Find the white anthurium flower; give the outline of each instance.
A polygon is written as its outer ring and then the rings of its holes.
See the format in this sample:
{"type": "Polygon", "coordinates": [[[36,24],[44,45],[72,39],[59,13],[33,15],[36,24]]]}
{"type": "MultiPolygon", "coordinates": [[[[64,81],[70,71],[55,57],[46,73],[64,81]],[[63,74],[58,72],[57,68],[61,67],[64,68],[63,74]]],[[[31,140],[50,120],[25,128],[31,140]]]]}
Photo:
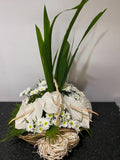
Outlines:
{"type": "Polygon", "coordinates": [[[25,124],[26,124],[25,120],[26,118],[29,122],[32,121],[36,116],[39,120],[41,118],[43,111],[44,101],[40,98],[39,98],[35,100],[35,102],[28,104],[26,104],[23,102],[16,116],[17,117],[22,116],[20,115],[24,115],[22,117],[16,120],[15,121],[15,128],[18,129],[25,129],[25,124]]]}
{"type": "Polygon", "coordinates": [[[72,119],[73,119],[77,120],[82,121],[82,113],[78,111],[77,111],[74,109],[70,108],[70,106],[74,106],[80,108],[81,104],[80,102],[75,100],[74,98],[70,97],[69,97],[65,95],[63,98],[63,104],[68,111],[72,117],[72,119]]]}
{"type": "Polygon", "coordinates": [[[85,96],[83,92],[79,91],[78,94],[81,96],[85,96]]]}
{"type": "Polygon", "coordinates": [[[88,120],[84,118],[82,122],[81,123],[81,127],[88,128],[89,130],[90,126],[89,120],[88,120]]]}
{"type": "MultiPolygon", "coordinates": [[[[56,103],[57,99],[57,94],[56,93],[58,92],[55,91],[51,93],[49,92],[47,92],[42,96],[42,100],[45,102],[44,109],[45,112],[50,114],[55,113],[57,113],[58,107],[55,103],[54,105],[54,100],[56,103]]],[[[60,104],[62,104],[62,97],[61,93],[59,97],[60,99],[60,104]]]]}
{"type": "Polygon", "coordinates": [[[28,122],[30,123],[26,123],[26,130],[29,132],[33,132],[34,128],[33,126],[33,122],[28,122]]]}
{"type": "Polygon", "coordinates": [[[46,118],[44,118],[42,122],[43,126],[43,130],[45,130],[49,129],[50,125],[50,120],[46,118]]]}
{"type": "Polygon", "coordinates": [[[89,127],[89,120],[85,118],[83,118],[83,115],[89,116],[87,117],[91,119],[91,115],[93,115],[88,112],[83,110],[89,109],[92,110],[91,104],[90,103],[86,97],[84,96],[79,98],[81,99],[79,100],[78,101],[71,97],[69,97],[65,95],[63,98],[63,103],[65,104],[63,104],[69,112],[71,115],[73,120],[74,119],[80,121],[82,123],[82,127],[90,128],[89,127]],[[78,111],[72,108],[69,107],[72,106],[73,106],[79,109],[83,109],[78,111]]]}
{"type": "Polygon", "coordinates": [[[19,96],[21,97],[25,95],[26,90],[23,90],[20,94],[19,96]]]}

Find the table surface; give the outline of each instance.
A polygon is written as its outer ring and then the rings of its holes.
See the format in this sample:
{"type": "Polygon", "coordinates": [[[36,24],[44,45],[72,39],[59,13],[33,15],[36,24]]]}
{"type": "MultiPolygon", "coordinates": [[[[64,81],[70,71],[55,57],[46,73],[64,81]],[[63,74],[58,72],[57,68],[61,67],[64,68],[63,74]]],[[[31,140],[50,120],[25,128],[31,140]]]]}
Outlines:
{"type": "MultiPolygon", "coordinates": [[[[88,134],[84,132],[82,138],[80,135],[80,141],[77,147],[73,149],[73,150],[70,154],[63,159],[66,160],[96,160],[120,160],[120,113],[117,106],[113,103],[100,103],[96,102],[98,103],[92,103],[93,109],[95,111],[99,113],[101,115],[98,117],[94,115],[93,116],[93,123],[91,123],[91,128],[93,132],[94,135],[91,139],[88,134]]],[[[36,151],[37,149],[33,147],[33,146],[16,137],[15,138],[0,144],[0,160],[43,160],[37,155],[36,151]]],[[[4,134],[6,134],[7,129],[7,125],[10,114],[14,108],[15,102],[1,102],[0,105],[0,139],[2,139],[4,134]]]]}

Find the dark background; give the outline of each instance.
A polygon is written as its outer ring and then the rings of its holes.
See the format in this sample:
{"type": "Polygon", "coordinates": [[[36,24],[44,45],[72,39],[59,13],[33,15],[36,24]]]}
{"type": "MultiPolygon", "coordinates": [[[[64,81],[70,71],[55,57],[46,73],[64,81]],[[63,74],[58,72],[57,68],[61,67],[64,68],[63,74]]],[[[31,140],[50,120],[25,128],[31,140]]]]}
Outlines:
{"type": "MultiPolygon", "coordinates": [[[[101,115],[98,117],[94,115],[93,116],[93,123],[91,123],[91,128],[93,132],[94,135],[91,139],[89,136],[86,132],[83,132],[83,137],[80,136],[80,140],[79,145],[75,148],[73,150],[70,154],[63,159],[66,160],[79,160],[77,159],[84,160],[120,160],[120,113],[117,106],[113,103],[103,103],[95,102],[97,103],[92,103],[93,107],[93,110],[99,113],[101,115]]],[[[31,145],[16,137],[15,138],[0,144],[0,160],[38,160],[40,159],[36,152],[37,150],[38,149],[31,145]]],[[[14,107],[15,102],[1,102],[0,105],[0,139],[4,138],[4,134],[6,134],[7,130],[8,119],[10,118],[10,114],[14,108],[15,106],[14,107]]]]}

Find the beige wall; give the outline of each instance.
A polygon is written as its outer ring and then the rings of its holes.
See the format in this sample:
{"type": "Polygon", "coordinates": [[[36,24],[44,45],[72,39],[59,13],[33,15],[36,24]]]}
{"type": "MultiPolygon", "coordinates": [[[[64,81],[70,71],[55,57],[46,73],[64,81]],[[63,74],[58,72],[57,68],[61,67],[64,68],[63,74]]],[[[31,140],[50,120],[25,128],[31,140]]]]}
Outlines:
{"type": "MultiPolygon", "coordinates": [[[[19,92],[29,86],[33,86],[37,83],[39,78],[44,78],[43,72],[39,56],[39,53],[35,33],[34,24],[37,24],[42,30],[42,15],[44,3],[47,5],[51,21],[55,14],[56,14],[62,10],[73,7],[78,4],[80,0],[14,0],[0,0],[0,101],[19,101],[19,92]]],[[[114,101],[114,97],[120,94],[120,17],[120,0],[89,0],[78,19],[72,31],[73,31],[69,40],[72,41],[72,38],[75,34],[75,44],[77,44],[83,33],[85,29],[92,19],[97,13],[105,8],[108,8],[107,12],[101,19],[93,30],[88,36],[85,40],[80,49],[78,53],[79,61],[77,57],[76,60],[72,67],[69,78],[69,81],[73,82],[77,86],[82,89],[84,89],[86,96],[92,101],[114,101]]],[[[53,52],[55,51],[60,44],[62,38],[65,30],[74,12],[72,11],[61,16],[57,22],[54,29],[53,52]]]]}

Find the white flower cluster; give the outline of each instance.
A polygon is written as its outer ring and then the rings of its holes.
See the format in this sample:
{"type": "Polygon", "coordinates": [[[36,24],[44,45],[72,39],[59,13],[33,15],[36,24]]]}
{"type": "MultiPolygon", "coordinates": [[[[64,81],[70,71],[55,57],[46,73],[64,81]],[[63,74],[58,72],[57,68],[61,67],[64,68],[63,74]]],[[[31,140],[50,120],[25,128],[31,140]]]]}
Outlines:
{"type": "Polygon", "coordinates": [[[30,122],[26,121],[26,129],[28,132],[39,133],[40,133],[44,130],[48,130],[50,126],[50,119],[46,118],[42,118],[38,119],[36,117],[36,119],[30,122]]]}
{"type": "Polygon", "coordinates": [[[80,126],[81,128],[80,122],[76,120],[73,120],[69,112],[65,111],[63,111],[61,112],[60,121],[60,126],[59,127],[67,128],[71,128],[76,130],[78,133],[80,130],[80,126]]]}
{"type": "MultiPolygon", "coordinates": [[[[41,81],[37,84],[37,88],[33,89],[30,88],[30,87],[20,93],[20,97],[26,96],[26,98],[24,98],[23,102],[27,104],[28,104],[30,96],[36,95],[41,93],[41,92],[46,90],[48,88],[45,80],[42,81],[41,81]]],[[[80,97],[85,95],[82,93],[84,92],[79,91],[76,87],[71,84],[65,83],[64,88],[61,90],[68,92],[70,97],[74,98],[76,100],[80,100],[80,97]]]]}
{"type": "Polygon", "coordinates": [[[80,97],[85,95],[82,93],[84,92],[79,91],[76,87],[71,84],[65,83],[65,85],[63,89],[63,91],[64,91],[68,92],[70,97],[74,98],[76,100],[80,100],[80,97]]]}
{"type": "Polygon", "coordinates": [[[25,102],[27,104],[29,100],[30,96],[35,95],[41,93],[41,92],[46,90],[47,89],[47,85],[45,80],[42,80],[44,81],[40,81],[37,85],[37,88],[33,89],[30,88],[30,87],[25,90],[22,91],[19,96],[21,97],[26,96],[26,98],[22,101],[25,102]]]}
{"type": "MultiPolygon", "coordinates": [[[[46,116],[39,119],[37,119],[37,116],[32,122],[28,122],[26,119],[26,130],[29,132],[37,133],[41,133],[43,130],[47,130],[51,127],[49,126],[56,125],[57,123],[57,114],[46,114],[46,116]]],[[[59,127],[62,128],[70,128],[75,129],[78,133],[80,130],[80,128],[81,126],[79,121],[75,120],[72,119],[70,114],[66,111],[62,111],[60,117],[60,123],[59,127]]]]}

